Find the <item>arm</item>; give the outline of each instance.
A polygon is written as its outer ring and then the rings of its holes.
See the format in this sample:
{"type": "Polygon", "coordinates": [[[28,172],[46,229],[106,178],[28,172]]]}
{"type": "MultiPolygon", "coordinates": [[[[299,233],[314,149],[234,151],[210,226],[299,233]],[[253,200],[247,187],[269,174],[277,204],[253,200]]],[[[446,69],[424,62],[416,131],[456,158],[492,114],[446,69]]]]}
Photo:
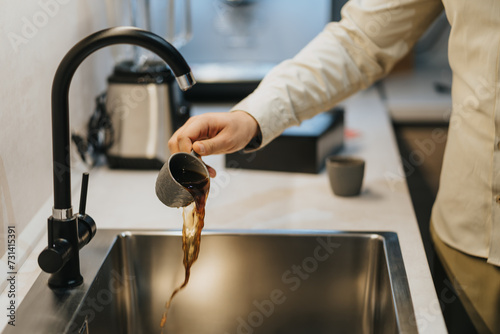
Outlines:
{"type": "Polygon", "coordinates": [[[267,75],[256,90],[232,109],[243,110],[250,114],[259,124],[262,135],[262,146],[267,144],[289,126],[296,125],[320,112],[330,109],[344,99],[356,92],[369,86],[374,82],[389,73],[392,68],[413,46],[421,35],[442,10],[442,2],[435,0],[350,0],[342,10],[342,21],[328,24],[322,32],[295,57],[280,64],[267,75]]]}

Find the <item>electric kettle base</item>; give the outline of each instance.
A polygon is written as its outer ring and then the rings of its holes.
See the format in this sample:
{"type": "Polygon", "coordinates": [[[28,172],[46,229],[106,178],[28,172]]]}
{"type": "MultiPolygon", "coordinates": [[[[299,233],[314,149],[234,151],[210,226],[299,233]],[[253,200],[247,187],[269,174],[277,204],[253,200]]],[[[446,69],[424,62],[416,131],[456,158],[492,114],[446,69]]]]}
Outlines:
{"type": "Polygon", "coordinates": [[[174,85],[174,76],[164,63],[150,62],[136,70],[134,62],[126,61],[115,66],[113,74],[108,78],[108,84],[106,100],[106,109],[109,114],[113,132],[112,144],[106,152],[107,160],[109,167],[115,169],[144,170],[160,170],[170,154],[167,144],[168,140],[174,132],[178,128],[189,118],[189,105],[184,101],[180,89],[174,85]]]}

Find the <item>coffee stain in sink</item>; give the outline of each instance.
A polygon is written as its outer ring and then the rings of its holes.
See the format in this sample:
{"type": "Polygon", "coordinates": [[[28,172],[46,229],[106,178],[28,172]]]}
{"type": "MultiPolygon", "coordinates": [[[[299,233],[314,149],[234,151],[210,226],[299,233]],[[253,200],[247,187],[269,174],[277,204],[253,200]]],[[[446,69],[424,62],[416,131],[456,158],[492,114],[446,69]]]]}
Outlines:
{"type": "Polygon", "coordinates": [[[183,262],[185,269],[185,278],[183,283],[175,289],[166,303],[164,312],[160,323],[161,333],[163,334],[167,319],[167,315],[173,299],[175,295],[187,285],[190,277],[191,267],[198,257],[200,249],[201,233],[204,226],[205,211],[205,207],[210,185],[210,178],[198,173],[191,171],[183,170],[181,176],[177,181],[195,198],[193,203],[183,208],[183,222],[182,245],[184,255],[183,262]]]}

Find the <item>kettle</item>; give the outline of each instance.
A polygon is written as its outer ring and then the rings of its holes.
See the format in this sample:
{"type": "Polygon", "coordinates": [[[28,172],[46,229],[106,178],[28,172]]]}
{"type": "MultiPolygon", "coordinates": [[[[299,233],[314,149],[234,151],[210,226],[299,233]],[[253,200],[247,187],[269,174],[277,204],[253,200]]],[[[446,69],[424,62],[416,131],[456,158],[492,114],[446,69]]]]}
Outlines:
{"type": "Polygon", "coordinates": [[[113,143],[107,151],[107,161],[110,168],[140,169],[160,169],[167,160],[170,155],[167,143],[172,134],[189,118],[190,108],[183,98],[181,91],[174,83],[174,76],[169,68],[162,62],[151,60],[139,65],[133,61],[124,61],[116,65],[108,80],[106,107],[113,129],[113,143]]]}

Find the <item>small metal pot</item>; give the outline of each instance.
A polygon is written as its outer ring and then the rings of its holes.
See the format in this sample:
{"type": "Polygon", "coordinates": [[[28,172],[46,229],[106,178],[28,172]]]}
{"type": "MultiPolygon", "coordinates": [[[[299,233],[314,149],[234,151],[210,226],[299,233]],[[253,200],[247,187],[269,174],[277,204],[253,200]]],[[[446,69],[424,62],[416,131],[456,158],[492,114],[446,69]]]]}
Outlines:
{"type": "Polygon", "coordinates": [[[156,193],[161,202],[170,207],[183,207],[188,205],[194,201],[193,197],[179,181],[179,177],[180,173],[186,171],[195,172],[209,178],[209,173],[207,167],[198,155],[193,151],[190,153],[179,152],[171,155],[160,171],[156,181],[156,193]]]}

